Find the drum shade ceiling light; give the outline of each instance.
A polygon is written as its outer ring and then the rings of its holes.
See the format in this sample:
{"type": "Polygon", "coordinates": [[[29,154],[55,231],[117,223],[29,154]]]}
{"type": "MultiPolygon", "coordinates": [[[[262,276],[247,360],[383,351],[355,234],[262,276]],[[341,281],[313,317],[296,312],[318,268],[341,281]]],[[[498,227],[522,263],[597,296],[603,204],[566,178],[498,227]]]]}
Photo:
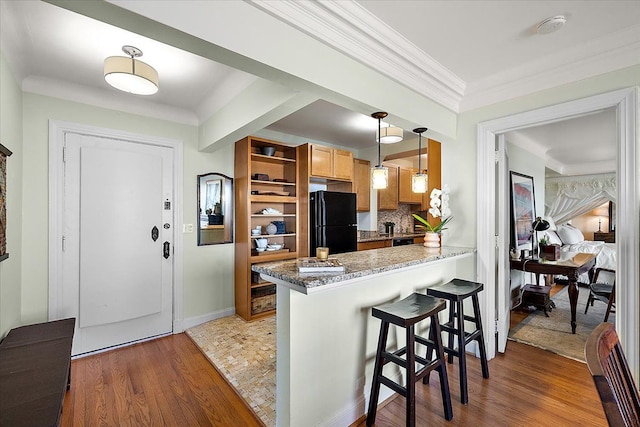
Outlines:
{"type": "Polygon", "coordinates": [[[372,117],[378,120],[378,129],[376,134],[376,138],[378,145],[378,164],[371,168],[371,177],[372,185],[373,189],[383,189],[387,188],[388,184],[388,169],[381,164],[381,154],[380,149],[381,143],[381,139],[377,136],[381,134],[381,120],[387,116],[387,112],[376,112],[371,114],[372,117]]]}
{"type": "Polygon", "coordinates": [[[386,144],[390,144],[399,142],[403,140],[403,129],[398,127],[389,126],[385,127],[379,128],[376,134],[376,140],[381,143],[386,144]]]}
{"type": "Polygon", "coordinates": [[[158,90],[159,83],[158,74],[154,68],[143,62],[135,59],[143,55],[142,51],[136,47],[125,45],[121,50],[130,57],[115,56],[107,57],[104,62],[104,77],[106,82],[115,88],[130,93],[142,95],[150,95],[155,94],[158,90]]]}

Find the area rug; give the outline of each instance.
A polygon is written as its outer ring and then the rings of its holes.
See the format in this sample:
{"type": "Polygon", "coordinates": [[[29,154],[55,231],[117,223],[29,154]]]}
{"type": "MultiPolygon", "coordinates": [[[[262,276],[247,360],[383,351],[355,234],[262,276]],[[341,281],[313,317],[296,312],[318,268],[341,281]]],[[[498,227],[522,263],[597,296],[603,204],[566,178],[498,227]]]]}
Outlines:
{"type": "Polygon", "coordinates": [[[276,426],[276,320],[274,316],[251,322],[247,322],[236,316],[229,316],[202,324],[187,330],[186,332],[216,368],[238,392],[267,427],[276,426]]]}
{"type": "MultiPolygon", "coordinates": [[[[541,310],[534,311],[518,325],[510,330],[509,339],[541,348],[575,360],[584,362],[584,347],[589,334],[603,321],[606,310],[606,304],[600,301],[596,301],[593,307],[589,307],[588,314],[584,314],[585,305],[590,291],[586,288],[580,288],[579,293],[576,314],[576,334],[571,334],[570,315],[570,307],[567,286],[551,298],[556,305],[547,318],[541,310]]],[[[610,315],[609,321],[613,323],[615,315],[610,315]]]]}

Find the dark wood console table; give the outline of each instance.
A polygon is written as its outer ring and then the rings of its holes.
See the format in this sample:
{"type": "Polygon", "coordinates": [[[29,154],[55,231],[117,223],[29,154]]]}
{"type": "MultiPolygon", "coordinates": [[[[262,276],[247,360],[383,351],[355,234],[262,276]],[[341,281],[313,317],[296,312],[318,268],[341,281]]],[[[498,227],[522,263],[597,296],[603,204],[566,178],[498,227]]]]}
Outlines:
{"type": "Polygon", "coordinates": [[[577,280],[579,275],[593,267],[596,256],[595,254],[579,253],[572,253],[562,253],[560,259],[556,261],[547,261],[543,262],[530,260],[511,259],[510,263],[511,269],[534,273],[536,276],[536,283],[538,283],[540,274],[561,275],[565,275],[568,277],[569,285],[568,291],[571,310],[571,327],[574,334],[576,329],[576,311],[578,296],[577,280]]]}

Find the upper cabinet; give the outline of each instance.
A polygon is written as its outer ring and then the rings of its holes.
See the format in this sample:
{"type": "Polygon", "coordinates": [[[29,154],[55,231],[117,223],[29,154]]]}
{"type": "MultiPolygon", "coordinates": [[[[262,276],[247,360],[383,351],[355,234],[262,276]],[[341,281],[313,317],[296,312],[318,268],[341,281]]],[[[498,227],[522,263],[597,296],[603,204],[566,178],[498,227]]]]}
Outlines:
{"type": "Polygon", "coordinates": [[[354,175],[354,191],[356,194],[356,206],[358,212],[365,212],[370,210],[370,196],[371,192],[370,173],[370,162],[362,159],[354,159],[353,163],[354,175]]]}
{"type": "Polygon", "coordinates": [[[353,181],[353,154],[348,151],[312,144],[310,144],[310,155],[311,159],[310,176],[314,177],[325,178],[336,180],[353,181]]]}
{"type": "Polygon", "coordinates": [[[397,165],[383,163],[388,169],[388,185],[386,189],[378,190],[378,210],[398,210],[399,196],[398,188],[399,190],[398,181],[399,169],[397,165]]]}
{"type": "Polygon", "coordinates": [[[399,203],[417,204],[421,204],[423,199],[422,197],[422,193],[414,193],[412,190],[412,179],[413,175],[417,173],[417,169],[403,167],[399,167],[399,203]]]}

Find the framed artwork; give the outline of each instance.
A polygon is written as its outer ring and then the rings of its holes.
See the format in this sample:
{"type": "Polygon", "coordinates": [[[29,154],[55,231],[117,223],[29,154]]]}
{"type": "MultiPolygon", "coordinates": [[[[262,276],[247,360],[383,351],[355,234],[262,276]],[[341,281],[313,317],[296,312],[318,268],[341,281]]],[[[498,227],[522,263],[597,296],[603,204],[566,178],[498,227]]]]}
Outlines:
{"type": "Polygon", "coordinates": [[[535,212],[535,203],[534,182],[533,177],[511,171],[511,197],[512,203],[511,207],[512,215],[512,229],[513,241],[512,246],[518,251],[525,249],[532,249],[531,237],[532,233],[532,224],[536,217],[535,212]]]}
{"type": "Polygon", "coordinates": [[[12,153],[11,151],[1,144],[0,145],[0,261],[7,259],[9,255],[6,251],[6,194],[7,189],[6,184],[6,169],[7,159],[12,153]]]}

